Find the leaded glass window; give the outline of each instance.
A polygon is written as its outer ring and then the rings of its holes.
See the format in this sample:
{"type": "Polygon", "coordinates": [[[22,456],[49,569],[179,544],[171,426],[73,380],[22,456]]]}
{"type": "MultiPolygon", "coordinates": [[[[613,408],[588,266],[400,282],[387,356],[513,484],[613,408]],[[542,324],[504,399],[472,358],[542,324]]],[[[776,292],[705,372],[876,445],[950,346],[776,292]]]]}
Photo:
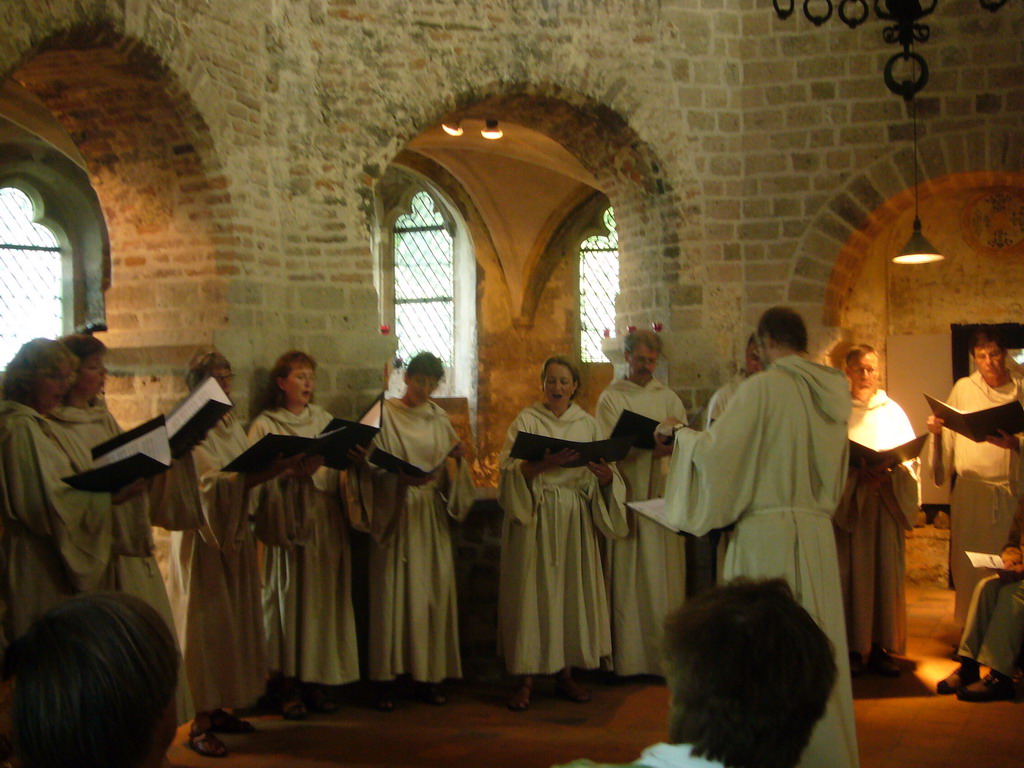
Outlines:
{"type": "Polygon", "coordinates": [[[37,337],[57,338],[63,332],[62,275],[62,251],[56,236],[51,230],[34,221],[37,217],[33,201],[25,192],[13,187],[0,188],[0,334],[0,367],[5,366],[24,342],[37,337]]]}
{"type": "Polygon", "coordinates": [[[395,332],[399,343],[398,356],[407,362],[417,352],[428,351],[438,356],[449,369],[454,361],[454,257],[453,238],[437,203],[428,193],[421,191],[413,196],[408,213],[397,218],[394,225],[394,294],[395,332]]]}
{"type": "Polygon", "coordinates": [[[617,233],[613,210],[610,206],[603,214],[603,221],[608,231],[608,235],[595,235],[584,240],[580,247],[579,277],[580,297],[580,338],[581,360],[585,362],[609,362],[602,349],[601,342],[605,329],[615,328],[615,300],[619,291],[619,261],[617,233]]]}

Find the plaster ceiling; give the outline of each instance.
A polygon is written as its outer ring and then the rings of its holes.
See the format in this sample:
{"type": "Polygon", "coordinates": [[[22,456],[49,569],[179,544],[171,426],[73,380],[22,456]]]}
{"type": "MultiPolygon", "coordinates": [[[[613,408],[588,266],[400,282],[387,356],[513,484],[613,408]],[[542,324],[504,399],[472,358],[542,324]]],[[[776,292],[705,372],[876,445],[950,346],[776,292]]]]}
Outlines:
{"type": "Polygon", "coordinates": [[[463,119],[463,136],[451,137],[438,124],[411,141],[407,149],[425,156],[442,166],[456,178],[470,196],[487,227],[508,286],[514,315],[521,313],[530,276],[542,251],[567,214],[598,189],[597,181],[565,147],[545,135],[524,126],[503,122],[499,124],[505,136],[497,140],[484,139],[480,134],[484,120],[463,119]]]}

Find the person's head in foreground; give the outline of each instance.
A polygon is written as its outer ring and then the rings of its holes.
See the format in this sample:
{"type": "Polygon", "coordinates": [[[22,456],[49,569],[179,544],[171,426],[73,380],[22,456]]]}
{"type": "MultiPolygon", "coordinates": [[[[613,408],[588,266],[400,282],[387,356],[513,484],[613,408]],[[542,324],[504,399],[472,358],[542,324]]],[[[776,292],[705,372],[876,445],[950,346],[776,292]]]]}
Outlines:
{"type": "Polygon", "coordinates": [[[805,323],[799,313],[789,307],[777,306],[765,311],[760,318],[756,332],[761,350],[760,359],[764,365],[770,364],[780,357],[807,352],[808,336],[805,323]]]}
{"type": "Polygon", "coordinates": [[[176,728],[175,705],[178,659],[175,643],[168,626],[155,610],[140,599],[122,593],[97,593],[77,596],[53,608],[8,648],[3,664],[3,679],[13,679],[12,718],[15,750],[24,768],[147,768],[160,766],[176,728]]]}
{"type": "Polygon", "coordinates": [[[780,579],[757,581],[738,579],[695,596],[666,618],[663,648],[666,676],[671,695],[669,734],[671,743],[690,745],[690,754],[733,768],[788,768],[797,764],[816,723],[822,716],[837,675],[831,642],[808,612],[795,601],[787,583],[780,579]]]}

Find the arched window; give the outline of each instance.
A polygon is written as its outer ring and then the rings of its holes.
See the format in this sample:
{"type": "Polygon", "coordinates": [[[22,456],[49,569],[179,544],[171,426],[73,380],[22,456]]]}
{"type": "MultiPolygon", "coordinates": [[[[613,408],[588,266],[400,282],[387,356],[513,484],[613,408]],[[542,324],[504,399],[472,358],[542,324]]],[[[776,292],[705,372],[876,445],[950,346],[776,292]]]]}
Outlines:
{"type": "Polygon", "coordinates": [[[618,241],[613,209],[609,207],[604,212],[602,218],[607,234],[588,237],[580,244],[579,263],[580,312],[580,343],[581,361],[589,363],[609,362],[602,349],[602,340],[605,329],[615,328],[615,301],[619,291],[619,264],[618,241]]]}
{"type": "Polygon", "coordinates": [[[445,363],[446,375],[435,395],[443,397],[475,397],[475,343],[476,264],[471,242],[461,218],[454,206],[425,178],[396,169],[389,169],[388,181],[390,200],[386,200],[388,244],[383,253],[381,275],[382,321],[392,327],[398,342],[397,358],[405,362],[418,352],[431,351],[445,363]]]}
{"type": "Polygon", "coordinates": [[[13,186],[0,187],[0,314],[0,366],[5,366],[25,341],[42,336],[54,338],[64,333],[64,263],[64,253],[56,232],[37,222],[43,215],[42,206],[23,190],[13,186]]]}
{"type": "Polygon", "coordinates": [[[454,363],[454,335],[455,306],[453,238],[436,201],[423,190],[413,195],[409,212],[397,218],[393,227],[395,331],[399,342],[398,355],[405,360],[422,351],[432,352],[444,361],[447,369],[454,363]]]}

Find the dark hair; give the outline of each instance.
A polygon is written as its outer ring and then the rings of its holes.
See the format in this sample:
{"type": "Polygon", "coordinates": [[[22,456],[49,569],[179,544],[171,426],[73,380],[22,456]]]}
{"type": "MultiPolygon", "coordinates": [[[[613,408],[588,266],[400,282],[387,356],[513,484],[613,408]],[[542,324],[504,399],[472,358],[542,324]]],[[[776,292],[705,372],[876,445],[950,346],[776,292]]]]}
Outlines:
{"type": "Polygon", "coordinates": [[[990,344],[995,344],[1004,354],[1006,350],[1006,346],[1001,333],[997,327],[989,325],[984,325],[975,327],[970,336],[968,347],[970,354],[973,356],[975,349],[990,344]]]}
{"type": "Polygon", "coordinates": [[[58,341],[81,361],[88,357],[95,355],[102,355],[106,353],[107,349],[106,345],[100,340],[89,334],[73,334],[59,338],[58,341]]]}
{"type": "Polygon", "coordinates": [[[757,327],[757,335],[760,340],[770,339],[780,345],[798,352],[806,352],[808,340],[806,327],[802,318],[799,313],[789,307],[777,306],[767,310],[762,314],[757,327]]]}
{"type": "Polygon", "coordinates": [[[273,410],[285,406],[285,396],[277,383],[278,378],[286,378],[294,368],[307,367],[315,371],[316,365],[314,358],[299,350],[290,350],[279,357],[268,376],[268,384],[262,398],[261,410],[273,410]]]}
{"type": "Polygon", "coordinates": [[[660,355],[663,348],[663,343],[660,334],[648,329],[639,329],[631,332],[626,335],[623,342],[624,351],[631,354],[637,345],[643,345],[660,355]]]}
{"type": "Polygon", "coordinates": [[[566,358],[561,356],[556,355],[548,358],[543,364],[540,375],[540,379],[543,386],[548,367],[553,364],[564,366],[570,371],[573,383],[577,386],[570,397],[570,401],[574,399],[579,390],[580,374],[578,367],[566,358]]]}
{"type": "Polygon", "coordinates": [[[178,654],[171,631],[158,613],[141,599],[123,593],[100,593],[76,596],[50,610],[8,648],[3,665],[3,679],[14,679],[11,713],[16,752],[25,768],[129,768],[140,765],[152,750],[155,731],[177,690],[178,654]]]}
{"type": "Polygon", "coordinates": [[[408,363],[405,374],[407,376],[423,375],[434,378],[439,381],[444,377],[445,372],[443,363],[440,358],[429,352],[420,352],[413,357],[408,363]]]}
{"type": "Polygon", "coordinates": [[[845,359],[845,366],[848,367],[857,363],[865,356],[869,354],[877,354],[877,351],[872,346],[865,344],[859,344],[852,347],[847,353],[845,359]]]}
{"type": "Polygon", "coordinates": [[[42,338],[38,338],[25,342],[9,363],[3,375],[3,395],[5,399],[28,405],[39,380],[43,376],[59,373],[62,366],[67,366],[71,372],[76,372],[79,362],[77,357],[58,341],[42,338]]]}
{"type": "Polygon", "coordinates": [[[669,728],[671,742],[691,744],[693,754],[737,768],[789,768],[798,762],[817,720],[822,716],[837,675],[831,642],[808,612],[795,601],[787,583],[781,579],[754,581],[742,578],[699,594],[667,616],[663,644],[666,676],[672,695],[669,728]]]}
{"type": "Polygon", "coordinates": [[[194,389],[216,370],[220,368],[231,370],[231,364],[223,354],[215,350],[202,350],[195,353],[189,362],[185,377],[186,383],[190,391],[194,389]]]}

